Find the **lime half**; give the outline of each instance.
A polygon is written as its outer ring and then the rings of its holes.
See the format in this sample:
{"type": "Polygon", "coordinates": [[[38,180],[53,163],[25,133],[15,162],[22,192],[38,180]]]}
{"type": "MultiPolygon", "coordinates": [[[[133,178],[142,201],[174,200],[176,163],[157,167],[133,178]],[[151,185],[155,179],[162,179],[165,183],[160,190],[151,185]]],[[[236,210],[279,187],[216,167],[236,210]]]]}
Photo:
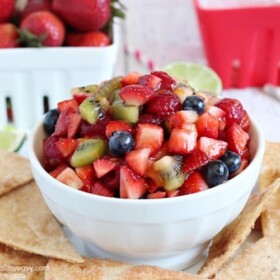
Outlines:
{"type": "Polygon", "coordinates": [[[162,70],[166,72],[178,81],[185,83],[189,83],[194,89],[213,93],[217,95],[221,94],[222,88],[222,84],[221,80],[214,70],[208,67],[199,64],[184,62],[174,62],[164,67],[162,70]]]}
{"type": "Polygon", "coordinates": [[[0,131],[0,149],[13,152],[17,152],[20,149],[26,138],[26,136],[25,132],[9,127],[6,127],[1,130],[0,131]]]}

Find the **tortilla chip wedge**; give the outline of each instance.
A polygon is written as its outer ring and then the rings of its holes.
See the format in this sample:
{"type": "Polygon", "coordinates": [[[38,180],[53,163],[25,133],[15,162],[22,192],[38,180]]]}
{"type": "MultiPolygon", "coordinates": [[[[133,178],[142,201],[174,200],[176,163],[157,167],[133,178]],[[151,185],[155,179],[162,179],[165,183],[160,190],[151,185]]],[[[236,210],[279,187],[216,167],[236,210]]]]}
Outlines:
{"type": "Polygon", "coordinates": [[[280,279],[280,235],[276,236],[268,236],[261,239],[256,243],[252,245],[244,251],[237,257],[234,259],[220,271],[215,275],[215,280],[254,280],[259,279],[272,280],[276,280],[280,279]]]}
{"type": "Polygon", "coordinates": [[[65,236],[59,224],[47,207],[35,182],[30,183],[21,187],[0,198],[0,242],[16,249],[31,253],[38,254],[47,257],[51,257],[61,259],[72,262],[83,262],[83,260],[75,250],[65,236]]]}
{"type": "MultiPolygon", "coordinates": [[[[280,143],[266,142],[266,146],[265,151],[264,158],[259,180],[259,185],[261,190],[267,188],[275,179],[280,178],[280,143]]],[[[266,210],[262,213],[261,217],[262,229],[264,235],[272,235],[280,233],[280,191],[278,191],[270,202],[270,203],[266,210]]]]}
{"type": "Polygon", "coordinates": [[[213,240],[206,262],[198,274],[205,277],[210,277],[217,273],[221,268],[236,252],[240,246],[246,239],[250,233],[253,227],[255,222],[275,193],[279,190],[280,186],[280,179],[278,179],[265,190],[257,194],[251,195],[245,207],[238,217],[230,224],[223,229],[213,240]]]}
{"type": "Polygon", "coordinates": [[[0,259],[1,275],[0,279],[14,279],[37,280],[43,280],[48,259],[41,256],[20,251],[15,250],[0,243],[0,259]]]}
{"type": "Polygon", "coordinates": [[[50,260],[46,269],[45,279],[48,280],[88,280],[92,279],[97,280],[145,280],[194,280],[205,279],[200,277],[182,272],[168,270],[153,266],[140,265],[138,266],[130,265],[125,263],[113,261],[105,259],[85,259],[85,262],[81,264],[71,264],[63,261],[55,260],[50,260]]]}
{"type": "Polygon", "coordinates": [[[8,152],[6,151],[0,150],[0,196],[5,194],[16,188],[29,182],[33,179],[28,159],[25,158],[15,153],[8,152]]]}

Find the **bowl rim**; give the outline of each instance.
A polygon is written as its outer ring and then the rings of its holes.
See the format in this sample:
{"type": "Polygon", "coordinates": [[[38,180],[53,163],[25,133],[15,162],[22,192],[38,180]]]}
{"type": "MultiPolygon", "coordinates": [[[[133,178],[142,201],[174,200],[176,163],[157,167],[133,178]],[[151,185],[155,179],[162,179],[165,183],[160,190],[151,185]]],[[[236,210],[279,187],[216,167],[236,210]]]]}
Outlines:
{"type": "Polygon", "coordinates": [[[187,195],[166,198],[164,199],[127,199],[111,197],[107,197],[88,193],[72,188],[60,182],[54,178],[50,175],[45,170],[41,164],[34,150],[35,141],[35,136],[42,127],[43,119],[34,126],[29,135],[27,147],[29,160],[38,173],[40,173],[44,180],[49,181],[54,184],[63,191],[73,194],[79,195],[82,198],[97,200],[100,202],[107,202],[116,204],[129,205],[152,205],[161,204],[163,205],[173,203],[202,199],[210,194],[215,195],[222,191],[224,187],[228,182],[233,183],[232,186],[233,187],[235,181],[243,180],[250,172],[259,161],[262,161],[263,156],[265,147],[265,140],[263,132],[253,119],[250,116],[251,125],[250,129],[253,129],[258,137],[257,141],[258,145],[254,157],[245,170],[244,170],[239,174],[224,183],[204,191],[187,195]]]}

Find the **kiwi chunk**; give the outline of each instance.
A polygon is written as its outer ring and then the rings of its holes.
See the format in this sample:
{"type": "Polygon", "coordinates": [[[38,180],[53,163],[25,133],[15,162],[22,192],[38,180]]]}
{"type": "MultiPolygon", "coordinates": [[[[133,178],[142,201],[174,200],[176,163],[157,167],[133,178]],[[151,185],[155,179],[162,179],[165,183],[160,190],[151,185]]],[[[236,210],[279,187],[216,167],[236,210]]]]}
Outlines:
{"type": "Polygon", "coordinates": [[[128,105],[124,104],[120,101],[115,101],[112,105],[112,114],[114,119],[118,120],[122,120],[126,121],[130,123],[134,123],[138,122],[139,118],[139,108],[136,106],[132,105],[128,105]]]}
{"type": "Polygon", "coordinates": [[[71,92],[73,93],[78,92],[83,92],[92,94],[96,94],[99,88],[99,86],[95,84],[91,85],[81,87],[73,88],[72,88],[71,92]]]}
{"type": "Polygon", "coordinates": [[[167,191],[170,191],[178,189],[184,182],[185,178],[183,173],[181,171],[181,167],[182,161],[181,157],[177,156],[164,156],[159,160],[155,162],[153,166],[155,171],[157,171],[162,178],[164,182],[163,188],[167,191]]]}
{"type": "Polygon", "coordinates": [[[94,124],[99,118],[103,116],[102,111],[102,109],[99,100],[97,100],[95,96],[89,96],[80,104],[79,108],[82,119],[83,119],[90,123],[90,124],[94,124]]]}
{"type": "Polygon", "coordinates": [[[71,166],[76,167],[74,168],[79,167],[90,164],[97,159],[105,155],[106,151],[106,143],[102,139],[96,138],[94,139],[87,139],[81,142],[77,147],[75,151],[70,160],[71,166]]]}
{"type": "Polygon", "coordinates": [[[115,95],[115,91],[121,88],[122,86],[121,81],[123,77],[119,76],[104,82],[100,84],[97,94],[100,96],[102,96],[106,97],[109,102],[112,103],[114,100],[115,95]]]}

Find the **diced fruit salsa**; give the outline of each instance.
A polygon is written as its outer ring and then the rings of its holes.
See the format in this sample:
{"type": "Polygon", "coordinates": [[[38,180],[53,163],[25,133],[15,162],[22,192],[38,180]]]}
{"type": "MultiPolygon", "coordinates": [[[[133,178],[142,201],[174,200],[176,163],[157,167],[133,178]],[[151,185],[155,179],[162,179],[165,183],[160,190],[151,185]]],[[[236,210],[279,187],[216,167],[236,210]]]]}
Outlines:
{"type": "Polygon", "coordinates": [[[218,99],[212,94],[197,91],[187,84],[178,83],[165,72],[157,71],[145,75],[131,73],[124,77],[116,77],[99,85],[93,85],[72,89],[73,98],[58,103],[58,108],[47,112],[44,119],[44,129],[48,137],[44,140],[43,151],[43,165],[50,175],[70,187],[93,194],[117,198],[144,199],[165,198],[191,194],[209,189],[225,182],[238,174],[247,167],[250,157],[248,148],[250,120],[246,111],[238,100],[228,98],[218,99]]]}

